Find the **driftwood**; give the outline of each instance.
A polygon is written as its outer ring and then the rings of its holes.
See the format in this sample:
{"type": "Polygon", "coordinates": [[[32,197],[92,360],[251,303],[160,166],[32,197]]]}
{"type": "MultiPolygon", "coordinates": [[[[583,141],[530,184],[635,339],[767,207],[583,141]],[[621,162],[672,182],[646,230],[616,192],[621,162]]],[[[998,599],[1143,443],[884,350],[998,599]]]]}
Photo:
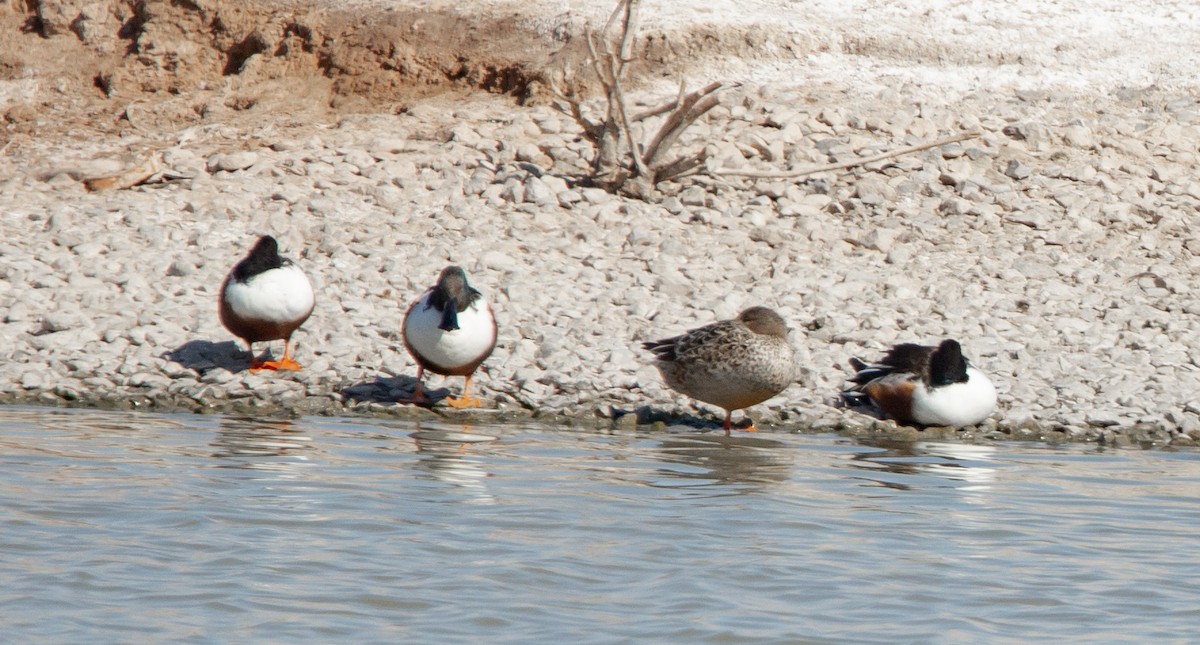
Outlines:
{"type": "Polygon", "coordinates": [[[594,120],[584,113],[580,85],[572,81],[565,69],[559,82],[551,81],[550,88],[556,97],[556,107],[573,118],[596,149],[591,179],[594,184],[611,192],[618,192],[647,199],[655,193],[657,184],[693,173],[702,168],[706,157],[703,151],[692,155],[672,156],[670,150],[688,127],[719,103],[717,92],[725,86],[721,83],[712,83],[696,91],[688,92],[682,82],[676,99],[637,114],[630,114],[622,83],[627,67],[632,61],[640,0],[620,0],[600,34],[587,33],[588,65],[603,89],[606,107],[603,117],[594,120]],[[662,120],[648,141],[638,142],[633,125],[661,116],[662,120]],[[619,39],[610,34],[617,22],[621,25],[619,39]]]}
{"type": "MultiPolygon", "coordinates": [[[[160,183],[190,177],[190,173],[177,171],[167,166],[166,160],[171,152],[178,149],[198,136],[199,128],[190,127],[174,135],[175,142],[168,148],[155,146],[149,150],[141,153],[145,156],[143,160],[115,175],[88,178],[83,181],[85,188],[92,192],[116,189],[126,189],[141,185],[160,183]]],[[[125,111],[125,115],[134,128],[153,136],[153,131],[143,129],[133,119],[130,105],[125,111]]]]}
{"type": "Polygon", "coordinates": [[[163,172],[161,153],[155,153],[140,163],[116,175],[86,179],[84,183],[87,190],[93,192],[103,190],[129,188],[146,182],[153,177],[163,172]]]}
{"type": "Polygon", "coordinates": [[[586,32],[588,55],[585,65],[602,87],[605,103],[603,114],[593,116],[584,112],[581,86],[564,67],[560,79],[550,79],[550,89],[556,98],[555,107],[573,118],[596,149],[590,179],[593,184],[607,190],[645,199],[653,197],[659,183],[702,173],[714,178],[733,177],[776,179],[793,179],[817,173],[847,169],[977,137],[981,134],[973,131],[892,151],[841,162],[788,170],[746,170],[709,167],[706,151],[674,156],[670,152],[687,128],[719,103],[718,92],[727,86],[719,81],[689,93],[681,82],[678,94],[673,100],[636,114],[630,113],[622,82],[632,60],[640,0],[619,0],[600,34],[586,32]],[[635,127],[641,125],[650,136],[644,141],[638,141],[635,127]],[[660,118],[657,129],[645,126],[644,121],[660,118]],[[619,23],[619,34],[612,33],[619,23]]]}
{"type": "Polygon", "coordinates": [[[727,169],[721,168],[709,170],[710,174],[720,176],[732,176],[752,178],[781,179],[791,179],[818,173],[855,167],[878,161],[894,158],[913,153],[978,137],[981,133],[977,131],[970,131],[941,139],[869,156],[840,162],[784,171],[727,169]]]}

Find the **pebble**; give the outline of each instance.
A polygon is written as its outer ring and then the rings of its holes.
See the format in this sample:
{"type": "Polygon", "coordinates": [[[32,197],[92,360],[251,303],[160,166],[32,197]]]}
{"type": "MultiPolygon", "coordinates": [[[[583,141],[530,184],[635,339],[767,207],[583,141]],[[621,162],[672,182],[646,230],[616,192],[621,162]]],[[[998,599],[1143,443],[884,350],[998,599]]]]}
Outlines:
{"type": "Polygon", "coordinates": [[[207,169],[211,172],[221,171],[232,172],[249,168],[259,161],[259,155],[252,151],[239,151],[237,152],[220,154],[210,157],[207,163],[207,169]]]}
{"type": "Polygon", "coordinates": [[[557,202],[556,196],[546,182],[535,176],[530,176],[524,181],[522,196],[523,200],[542,206],[557,202]]]}
{"type": "Polygon", "coordinates": [[[1033,172],[1031,168],[1018,160],[1013,159],[1009,161],[1004,172],[1005,175],[1016,180],[1022,180],[1028,178],[1033,172]]]}
{"type": "Polygon", "coordinates": [[[855,195],[864,204],[873,206],[883,204],[892,200],[895,195],[895,190],[883,179],[875,175],[871,175],[855,183],[855,195]]]}

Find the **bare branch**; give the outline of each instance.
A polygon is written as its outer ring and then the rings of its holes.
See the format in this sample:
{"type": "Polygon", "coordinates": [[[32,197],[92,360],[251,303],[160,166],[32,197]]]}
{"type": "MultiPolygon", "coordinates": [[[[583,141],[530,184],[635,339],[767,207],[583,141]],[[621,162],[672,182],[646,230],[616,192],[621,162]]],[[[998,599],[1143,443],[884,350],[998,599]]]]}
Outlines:
{"type": "Polygon", "coordinates": [[[598,141],[603,131],[601,124],[594,123],[587,119],[583,114],[581,105],[575,101],[568,101],[571,116],[581,128],[585,137],[594,143],[598,141]]]}
{"type": "Polygon", "coordinates": [[[587,35],[587,43],[591,59],[591,64],[604,90],[607,101],[607,112],[604,119],[595,130],[595,144],[597,148],[597,154],[593,162],[594,170],[598,173],[612,173],[614,169],[620,165],[620,132],[617,113],[618,107],[614,99],[613,84],[619,71],[616,67],[614,57],[608,47],[607,42],[601,39],[598,46],[593,33],[589,31],[587,35]],[[608,62],[608,70],[605,70],[604,62],[608,62]],[[602,46],[603,56],[598,48],[602,46]]]}
{"type": "Polygon", "coordinates": [[[678,179],[696,173],[702,168],[707,157],[706,152],[702,151],[693,155],[679,158],[657,169],[654,178],[656,182],[668,181],[678,179]]]}
{"type": "Polygon", "coordinates": [[[678,101],[672,101],[631,116],[631,121],[635,123],[664,114],[678,108],[678,101]]]}
{"type": "MultiPolygon", "coordinates": [[[[570,115],[581,129],[584,136],[593,143],[597,142],[602,131],[601,125],[591,121],[583,114],[581,101],[577,97],[574,87],[569,86],[567,90],[561,89],[553,76],[548,76],[547,85],[555,100],[552,106],[560,112],[570,115]]],[[[563,74],[564,82],[566,79],[565,70],[563,74]]]]}
{"type": "Polygon", "coordinates": [[[639,176],[647,177],[651,176],[642,157],[642,152],[634,137],[631,125],[627,116],[625,99],[618,80],[618,82],[614,82],[613,90],[614,96],[617,106],[617,111],[621,120],[630,148],[630,153],[639,176]]]}
{"type": "Polygon", "coordinates": [[[625,74],[635,57],[641,0],[616,0],[616,4],[601,32],[585,31],[585,43],[589,56],[583,65],[594,73],[602,89],[607,104],[605,112],[591,111],[592,121],[586,117],[574,84],[565,93],[551,84],[551,90],[557,98],[556,109],[570,114],[596,148],[592,164],[592,182],[608,190],[649,199],[655,194],[657,183],[665,178],[676,178],[704,170],[707,157],[704,152],[667,161],[667,152],[691,124],[718,104],[715,93],[725,85],[714,83],[693,93],[687,93],[685,84],[680,83],[678,94],[673,100],[636,114],[631,114],[629,101],[625,93],[625,74]],[[635,139],[634,125],[655,117],[662,117],[649,143],[635,139]],[[615,34],[619,22],[621,32],[615,34]]]}
{"type": "Polygon", "coordinates": [[[630,120],[637,122],[669,112],[677,108],[684,97],[685,93],[685,83],[681,81],[678,95],[674,100],[633,116],[630,120]]]}
{"type": "Polygon", "coordinates": [[[618,16],[622,15],[626,6],[630,0],[619,0],[617,4],[614,8],[605,24],[605,26],[602,31],[603,34],[607,34],[610,29],[615,22],[618,16]]]}
{"type": "Polygon", "coordinates": [[[647,146],[644,157],[651,166],[655,165],[660,155],[670,148],[677,140],[684,130],[692,124],[695,120],[718,104],[718,98],[712,94],[722,88],[723,84],[715,82],[703,88],[689,94],[683,98],[679,105],[664,121],[655,137],[647,146]]]}
{"type": "Polygon", "coordinates": [[[623,0],[626,7],[621,46],[620,51],[620,59],[622,66],[626,63],[633,60],[632,50],[639,16],[638,13],[640,0],[623,0]]]}
{"type": "Polygon", "coordinates": [[[662,150],[668,149],[682,133],[684,129],[690,126],[699,118],[715,107],[719,104],[719,97],[715,95],[709,95],[694,104],[684,115],[681,124],[671,132],[668,135],[660,145],[662,150]]]}
{"type": "MultiPolygon", "coordinates": [[[[590,57],[590,62],[600,81],[606,92],[610,89],[611,83],[602,63],[603,60],[612,56],[604,40],[604,57],[602,58],[597,50],[593,32],[588,31],[586,35],[586,42],[590,57]]],[[[610,73],[613,71],[610,66],[610,73]]]]}
{"type": "Polygon", "coordinates": [[[942,139],[847,161],[786,171],[762,171],[727,169],[721,168],[708,171],[713,175],[736,176],[755,178],[772,178],[785,179],[796,178],[812,174],[855,167],[878,161],[897,157],[928,149],[979,137],[982,133],[978,131],[970,131],[942,139]]]}

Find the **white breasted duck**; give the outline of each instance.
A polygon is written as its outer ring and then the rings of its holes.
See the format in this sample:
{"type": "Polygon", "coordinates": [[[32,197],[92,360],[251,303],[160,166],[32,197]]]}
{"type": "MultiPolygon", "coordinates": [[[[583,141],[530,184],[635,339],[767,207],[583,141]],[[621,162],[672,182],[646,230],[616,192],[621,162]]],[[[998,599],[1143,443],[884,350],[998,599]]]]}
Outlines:
{"type": "Polygon", "coordinates": [[[469,395],[473,373],[494,349],[497,336],[497,324],[491,308],[480,292],[470,286],[464,270],[457,266],[449,266],[442,271],[437,282],[409,307],[403,322],[403,338],[406,347],[418,364],[417,383],[411,396],[399,401],[405,403],[430,404],[424,391],[422,378],[426,370],[442,375],[465,376],[465,383],[461,397],[448,399],[447,403],[454,408],[481,407],[482,401],[469,395]]]}
{"type": "Polygon", "coordinates": [[[277,242],[272,236],[261,236],[247,256],[237,263],[226,278],[220,290],[219,314],[222,323],[229,331],[246,342],[252,357],[251,371],[267,370],[299,370],[302,366],[292,359],[290,352],[290,337],[308,318],[314,309],[314,295],[312,287],[305,273],[290,260],[279,255],[277,242]],[[253,343],[283,339],[285,345],[282,359],[275,361],[261,361],[254,355],[253,343]]]}
{"type": "Polygon", "coordinates": [[[676,337],[643,343],[643,347],[655,354],[655,363],[668,387],[693,398],[725,409],[724,428],[726,435],[730,435],[732,412],[758,404],[779,394],[796,379],[795,351],[788,339],[788,328],[784,320],[774,311],[765,307],[752,307],[745,310],[735,319],[722,321],[694,329],[676,337]]]}
{"type": "Polygon", "coordinates": [[[886,416],[900,423],[927,426],[962,427],[976,425],[988,417],[995,409],[997,398],[995,387],[986,375],[971,365],[963,355],[960,343],[949,338],[936,347],[907,343],[894,345],[878,363],[868,364],[854,357],[849,361],[857,373],[849,380],[855,385],[841,393],[850,406],[873,404],[886,416]]]}

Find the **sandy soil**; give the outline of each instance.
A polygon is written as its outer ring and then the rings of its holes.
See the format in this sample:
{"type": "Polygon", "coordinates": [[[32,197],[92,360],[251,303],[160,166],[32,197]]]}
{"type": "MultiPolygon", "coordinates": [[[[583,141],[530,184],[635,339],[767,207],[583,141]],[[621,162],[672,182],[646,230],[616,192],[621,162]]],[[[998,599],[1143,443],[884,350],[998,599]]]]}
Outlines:
{"type": "MultiPolygon", "coordinates": [[[[0,7],[0,112],[7,120],[6,137],[90,128],[119,134],[129,124],[119,117],[128,105],[154,118],[138,122],[144,128],[175,128],[290,112],[294,116],[325,111],[400,110],[426,96],[452,91],[488,91],[536,101],[544,75],[579,61],[584,29],[604,23],[613,5],[599,0],[584,2],[495,0],[471,3],[468,14],[457,1],[358,1],[346,3],[295,1],[146,3],[114,1],[48,0],[25,3],[12,0],[0,7]]],[[[1048,90],[1098,97],[1134,87],[1184,92],[1195,88],[1200,57],[1194,41],[1200,10],[1193,2],[1000,2],[940,0],[836,0],[719,2],[646,2],[641,13],[644,66],[639,77],[647,85],[673,85],[681,74],[695,82],[714,79],[757,84],[832,86],[866,96],[896,89],[904,101],[948,101],[979,90],[1048,90]]]]}

